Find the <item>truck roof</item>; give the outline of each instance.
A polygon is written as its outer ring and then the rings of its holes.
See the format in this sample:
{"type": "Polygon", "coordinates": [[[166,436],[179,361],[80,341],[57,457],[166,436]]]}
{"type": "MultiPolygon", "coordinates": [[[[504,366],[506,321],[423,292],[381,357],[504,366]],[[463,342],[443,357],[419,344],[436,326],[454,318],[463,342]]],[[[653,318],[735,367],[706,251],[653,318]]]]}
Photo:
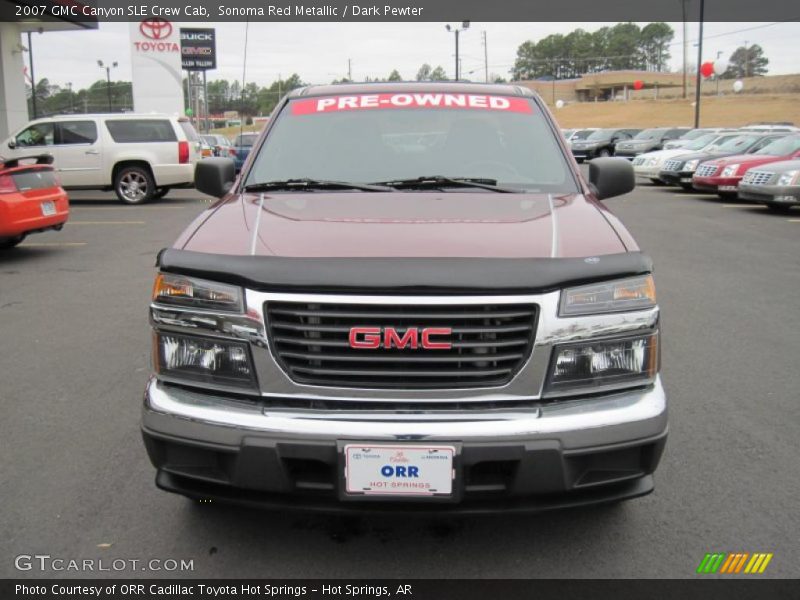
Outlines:
{"type": "Polygon", "coordinates": [[[492,94],[525,97],[533,97],[537,94],[528,88],[516,85],[472,82],[424,82],[411,81],[407,82],[381,82],[314,85],[295,89],[287,95],[291,98],[304,97],[376,93],[431,92],[476,94],[492,94]]]}

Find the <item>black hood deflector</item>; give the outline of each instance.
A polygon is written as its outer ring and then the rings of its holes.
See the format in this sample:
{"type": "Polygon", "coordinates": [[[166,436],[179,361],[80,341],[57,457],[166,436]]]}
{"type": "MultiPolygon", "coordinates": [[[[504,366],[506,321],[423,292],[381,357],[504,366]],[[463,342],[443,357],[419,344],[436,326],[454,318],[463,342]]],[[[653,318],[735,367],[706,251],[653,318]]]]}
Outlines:
{"type": "Polygon", "coordinates": [[[224,255],[167,248],[159,252],[157,265],[163,271],[237,285],[262,291],[328,293],[462,293],[467,294],[540,293],[580,284],[650,273],[652,269],[652,260],[640,251],[582,258],[322,258],[224,255]]]}

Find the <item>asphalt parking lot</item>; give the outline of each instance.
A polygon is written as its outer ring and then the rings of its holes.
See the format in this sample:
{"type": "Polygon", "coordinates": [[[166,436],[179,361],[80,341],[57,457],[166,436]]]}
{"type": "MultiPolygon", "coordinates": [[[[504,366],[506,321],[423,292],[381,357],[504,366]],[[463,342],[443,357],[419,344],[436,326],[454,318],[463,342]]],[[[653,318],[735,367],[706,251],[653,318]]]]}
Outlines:
{"type": "MultiPolygon", "coordinates": [[[[22,246],[0,257],[0,323],[4,340],[0,372],[3,508],[0,512],[0,577],[42,576],[14,570],[14,556],[37,553],[66,558],[194,559],[194,571],[185,573],[123,571],[98,575],[226,577],[691,577],[706,552],[774,552],[766,577],[800,576],[800,463],[798,459],[800,314],[800,209],[788,215],[774,215],[761,207],[648,186],[608,203],[655,261],[658,292],[663,312],[663,374],[671,403],[671,434],[652,496],[619,505],[522,517],[498,516],[478,519],[378,517],[348,518],[282,514],[195,503],[157,490],[138,430],[141,395],[149,370],[150,333],[146,314],[155,257],[208,203],[193,191],[175,192],[160,202],[140,207],[121,206],[107,194],[72,193],[72,217],[62,232],[31,236],[22,246]]],[[[51,576],[87,576],[76,572],[46,573],[51,576]]]]}

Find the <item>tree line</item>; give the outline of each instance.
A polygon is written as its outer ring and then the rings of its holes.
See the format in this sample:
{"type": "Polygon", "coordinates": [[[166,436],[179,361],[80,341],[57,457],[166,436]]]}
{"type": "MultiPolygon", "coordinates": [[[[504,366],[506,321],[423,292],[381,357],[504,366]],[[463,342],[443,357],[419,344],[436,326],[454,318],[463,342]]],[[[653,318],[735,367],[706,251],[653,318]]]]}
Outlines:
{"type": "Polygon", "coordinates": [[[514,80],[547,78],[564,79],[575,78],[585,73],[612,70],[629,70],[666,71],[671,57],[669,47],[674,37],[674,31],[667,23],[655,22],[640,28],[636,23],[619,23],[611,27],[603,27],[591,33],[579,28],[567,34],[551,34],[537,41],[527,41],[519,46],[512,73],[514,80]]]}

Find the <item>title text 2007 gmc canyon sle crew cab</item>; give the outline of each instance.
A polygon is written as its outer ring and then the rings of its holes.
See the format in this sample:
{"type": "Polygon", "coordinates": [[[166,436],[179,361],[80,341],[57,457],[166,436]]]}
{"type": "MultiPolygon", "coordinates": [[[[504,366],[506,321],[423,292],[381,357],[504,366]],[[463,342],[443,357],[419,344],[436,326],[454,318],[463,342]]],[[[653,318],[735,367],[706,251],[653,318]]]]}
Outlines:
{"type": "Polygon", "coordinates": [[[263,506],[326,510],[488,511],[536,510],[618,500],[649,494],[667,435],[667,406],[659,375],[659,314],[649,259],[639,251],[628,231],[598,200],[629,192],[634,186],[632,166],[622,158],[591,161],[588,182],[583,178],[552,118],[539,98],[520,87],[453,83],[314,86],[293,92],[278,106],[236,180],[230,159],[202,160],[196,170],[197,189],[220,198],[160,254],[151,307],[155,372],[146,388],[142,422],[145,444],[160,488],[198,499],[213,498],[263,506]]]}

